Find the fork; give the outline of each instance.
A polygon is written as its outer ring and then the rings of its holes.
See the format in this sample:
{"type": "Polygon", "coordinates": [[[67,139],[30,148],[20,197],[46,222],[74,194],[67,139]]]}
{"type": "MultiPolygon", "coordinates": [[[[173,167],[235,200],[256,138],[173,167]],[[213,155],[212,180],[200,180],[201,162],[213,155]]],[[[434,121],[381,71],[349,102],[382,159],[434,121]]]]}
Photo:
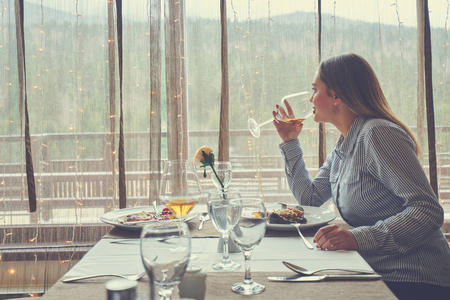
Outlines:
{"type": "Polygon", "coordinates": [[[375,272],[362,269],[350,269],[330,268],[324,268],[313,270],[308,270],[297,265],[284,261],[282,261],[283,264],[291,270],[299,274],[304,275],[312,275],[319,272],[324,271],[339,271],[352,272],[366,274],[375,274],[373,273],[375,272]]]}
{"type": "Polygon", "coordinates": [[[156,203],[156,200],[154,200],[153,203],[154,213],[154,217],[156,218],[161,216],[161,215],[158,211],[156,203]]]}
{"type": "Polygon", "coordinates": [[[291,225],[296,228],[298,232],[304,243],[308,249],[313,250],[314,248],[306,239],[301,232],[299,226],[301,225],[298,223],[292,223],[289,225],[291,225]]]}
{"type": "Polygon", "coordinates": [[[63,283],[73,282],[81,280],[99,277],[119,277],[124,278],[130,280],[136,280],[136,281],[142,278],[146,273],[146,271],[143,272],[139,274],[130,275],[110,274],[102,274],[85,276],[68,278],[63,280],[63,283]]]}

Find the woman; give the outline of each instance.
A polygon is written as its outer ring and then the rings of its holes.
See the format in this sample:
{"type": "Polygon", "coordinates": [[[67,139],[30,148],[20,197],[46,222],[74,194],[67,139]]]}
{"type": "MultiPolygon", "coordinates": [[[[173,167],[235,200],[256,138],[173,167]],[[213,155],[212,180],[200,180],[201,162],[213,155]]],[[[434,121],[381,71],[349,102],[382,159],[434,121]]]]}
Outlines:
{"type": "MultiPolygon", "coordinates": [[[[310,101],[313,105],[315,122],[332,123],[340,132],[341,136],[314,179],[310,177],[304,163],[302,150],[298,138],[303,126],[274,121],[273,122],[283,142],[280,147],[285,160],[285,168],[289,185],[298,202],[303,205],[319,206],[332,197],[342,217],[353,229],[347,230],[336,225],[326,226],[318,230],[314,238],[317,247],[324,250],[357,250],[385,282],[399,299],[450,299],[450,249],[441,229],[443,222],[443,211],[417,158],[420,152],[416,141],[409,128],[395,116],[385,98],[373,69],[364,58],[355,54],[346,54],[332,58],[321,63],[313,83],[313,94],[310,101]]],[[[286,117],[293,117],[292,110],[287,102],[287,111],[280,108],[280,112],[286,117]]]]}

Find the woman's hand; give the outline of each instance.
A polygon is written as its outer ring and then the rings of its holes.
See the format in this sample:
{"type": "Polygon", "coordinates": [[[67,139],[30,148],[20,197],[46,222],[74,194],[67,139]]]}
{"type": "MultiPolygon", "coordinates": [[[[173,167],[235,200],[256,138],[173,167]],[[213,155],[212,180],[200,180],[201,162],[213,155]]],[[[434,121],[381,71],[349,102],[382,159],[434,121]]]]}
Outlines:
{"type": "Polygon", "coordinates": [[[342,228],[336,225],[331,225],[320,228],[314,236],[314,243],[316,243],[316,247],[325,250],[335,251],[336,250],[358,250],[358,246],[356,241],[354,237],[350,231],[342,228]]]}
{"type": "Polygon", "coordinates": [[[278,105],[276,106],[277,110],[272,112],[275,119],[273,123],[278,133],[282,139],[285,143],[293,139],[297,139],[302,130],[303,124],[295,124],[278,121],[276,117],[278,113],[281,117],[281,119],[291,118],[295,118],[293,111],[288,101],[284,100],[286,107],[287,111],[282,107],[278,105]]]}

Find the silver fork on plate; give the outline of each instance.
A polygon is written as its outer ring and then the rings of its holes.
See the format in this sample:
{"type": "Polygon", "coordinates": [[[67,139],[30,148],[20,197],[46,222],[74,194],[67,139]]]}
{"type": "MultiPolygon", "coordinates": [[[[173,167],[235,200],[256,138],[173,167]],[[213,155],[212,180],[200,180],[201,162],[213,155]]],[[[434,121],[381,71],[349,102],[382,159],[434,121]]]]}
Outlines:
{"type": "Polygon", "coordinates": [[[142,278],[146,273],[145,271],[139,274],[130,275],[110,274],[104,274],[92,275],[76,277],[68,278],[63,280],[63,283],[73,282],[81,280],[99,277],[119,277],[124,278],[130,280],[136,280],[136,281],[142,278]]]}
{"type": "Polygon", "coordinates": [[[292,223],[289,225],[291,225],[296,228],[298,232],[304,243],[308,249],[313,250],[314,248],[307,240],[303,235],[300,230],[300,224],[298,223],[292,223]]]}

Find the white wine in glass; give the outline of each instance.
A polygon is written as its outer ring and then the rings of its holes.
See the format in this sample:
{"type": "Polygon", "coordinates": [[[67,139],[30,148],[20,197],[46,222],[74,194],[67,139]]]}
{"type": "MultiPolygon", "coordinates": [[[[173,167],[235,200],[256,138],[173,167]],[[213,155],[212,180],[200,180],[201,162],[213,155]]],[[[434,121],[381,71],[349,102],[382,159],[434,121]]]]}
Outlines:
{"type": "Polygon", "coordinates": [[[309,96],[310,93],[305,91],[284,96],[278,105],[279,109],[277,110],[277,114],[275,119],[273,117],[263,122],[259,123],[253,118],[248,118],[248,127],[250,131],[254,137],[259,138],[261,133],[261,127],[272,122],[274,120],[278,120],[278,121],[296,124],[301,124],[305,120],[310,117],[313,113],[312,105],[309,101],[310,97],[309,96]],[[289,100],[292,109],[295,116],[286,116],[287,111],[288,110],[284,108],[285,104],[285,100],[289,100]]]}
{"type": "Polygon", "coordinates": [[[186,217],[192,209],[198,202],[202,194],[200,183],[195,166],[193,165],[192,161],[173,160],[165,161],[161,182],[159,198],[172,212],[178,219],[182,219],[186,217]]]}
{"type": "Polygon", "coordinates": [[[254,295],[264,292],[265,286],[252,280],[250,270],[250,263],[251,255],[254,249],[261,241],[264,236],[266,229],[266,218],[267,214],[266,209],[261,199],[257,198],[240,198],[242,199],[230,200],[227,212],[230,226],[229,231],[231,238],[244,254],[245,262],[245,280],[235,284],[231,287],[232,291],[238,294],[245,295],[254,295]],[[236,224],[235,227],[231,225],[236,224]]]}

